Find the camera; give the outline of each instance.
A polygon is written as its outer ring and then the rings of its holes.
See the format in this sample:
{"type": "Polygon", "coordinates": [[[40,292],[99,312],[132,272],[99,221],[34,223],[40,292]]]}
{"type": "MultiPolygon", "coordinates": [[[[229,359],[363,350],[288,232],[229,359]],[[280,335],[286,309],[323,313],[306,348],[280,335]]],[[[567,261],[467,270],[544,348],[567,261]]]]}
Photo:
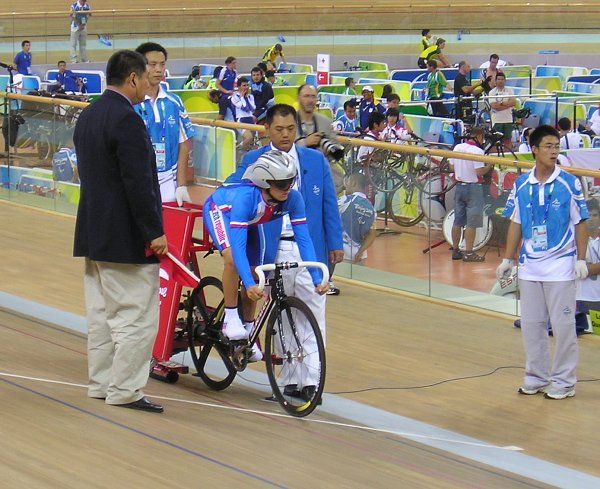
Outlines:
{"type": "Polygon", "coordinates": [[[321,137],[319,145],[319,149],[325,154],[328,159],[339,160],[343,158],[344,154],[344,146],[330,139],[326,138],[322,132],[321,137]]]}

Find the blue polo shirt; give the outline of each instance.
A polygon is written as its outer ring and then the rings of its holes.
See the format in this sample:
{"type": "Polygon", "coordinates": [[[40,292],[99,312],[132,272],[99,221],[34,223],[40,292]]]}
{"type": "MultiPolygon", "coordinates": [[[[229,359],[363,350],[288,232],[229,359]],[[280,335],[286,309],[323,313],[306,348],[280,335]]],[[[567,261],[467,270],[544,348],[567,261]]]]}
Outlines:
{"type": "Polygon", "coordinates": [[[574,176],[562,170],[557,166],[548,180],[541,185],[535,176],[534,170],[517,178],[505,208],[503,215],[521,226],[522,242],[519,258],[518,277],[523,280],[538,281],[567,281],[574,280],[574,266],[577,256],[575,237],[575,225],[589,217],[582,191],[581,182],[574,176]],[[547,244],[545,251],[536,248],[533,234],[543,232],[540,226],[545,226],[547,244]]]}
{"type": "Polygon", "coordinates": [[[166,91],[160,85],[158,95],[154,102],[147,95],[145,101],[133,107],[142,118],[145,124],[150,138],[156,150],[160,144],[164,152],[164,158],[157,158],[157,170],[163,201],[167,201],[163,192],[164,183],[173,182],[174,188],[177,171],[177,162],[179,154],[179,144],[193,137],[195,132],[192,124],[181,100],[177,95],[166,91]],[[161,164],[160,160],[164,160],[161,164]]]}
{"type": "Polygon", "coordinates": [[[360,103],[358,108],[359,116],[360,127],[365,130],[369,129],[368,128],[368,120],[371,113],[376,110],[383,114],[386,112],[384,107],[379,103],[375,105],[373,102],[366,102],[363,98],[360,103]]]}
{"type": "Polygon", "coordinates": [[[32,61],[32,54],[21,51],[15,55],[14,62],[18,72],[23,75],[30,75],[30,69],[32,61]]]}
{"type": "Polygon", "coordinates": [[[344,114],[343,114],[331,124],[334,131],[350,133],[357,132],[357,119],[350,119],[344,114]]]}
{"type": "Polygon", "coordinates": [[[221,82],[221,85],[224,89],[233,91],[235,82],[237,76],[237,72],[226,67],[223,67],[220,72],[218,78],[221,82]]]}

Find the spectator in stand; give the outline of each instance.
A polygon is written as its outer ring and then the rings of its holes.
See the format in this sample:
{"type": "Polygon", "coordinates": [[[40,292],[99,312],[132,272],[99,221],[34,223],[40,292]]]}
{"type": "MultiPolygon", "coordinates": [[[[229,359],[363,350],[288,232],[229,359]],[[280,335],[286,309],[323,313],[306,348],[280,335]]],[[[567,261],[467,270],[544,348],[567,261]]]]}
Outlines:
{"type": "Polygon", "coordinates": [[[222,68],[217,77],[216,86],[220,93],[219,102],[219,114],[217,118],[221,120],[225,119],[228,113],[228,110],[231,110],[230,103],[230,97],[234,92],[235,84],[237,77],[237,73],[236,69],[237,65],[237,58],[230,56],[225,59],[225,67],[222,68]]]}
{"type": "Polygon", "coordinates": [[[26,75],[30,75],[31,73],[32,55],[30,51],[31,49],[31,44],[29,40],[23,40],[21,44],[22,48],[22,51],[16,54],[14,58],[14,64],[19,74],[26,75]]]}
{"type": "Polygon", "coordinates": [[[77,62],[77,48],[79,45],[79,61],[84,62],[88,62],[88,59],[86,46],[87,42],[87,32],[88,18],[92,15],[90,12],[91,8],[87,1],[88,0],[78,0],[71,5],[70,20],[71,18],[70,41],[70,56],[72,62],[77,62]]]}
{"type": "Polygon", "coordinates": [[[576,177],[555,166],[560,147],[560,135],[552,126],[541,125],[531,133],[530,140],[535,160],[535,169],[518,177],[506,205],[503,215],[511,220],[507,233],[505,257],[497,269],[497,279],[504,279],[511,271],[520,245],[518,275],[521,303],[521,328],[525,352],[525,374],[522,386],[518,390],[519,394],[530,395],[541,393],[548,399],[558,400],[575,396],[578,349],[575,324],[576,298],[576,279],[583,280],[589,275],[585,258],[588,241],[588,236],[585,221],[589,216],[583,195],[581,183],[576,177]],[[549,356],[548,319],[551,324],[556,345],[554,357],[549,356]]]}
{"type": "Polygon", "coordinates": [[[600,135],[600,102],[597,108],[592,114],[588,122],[584,127],[580,127],[580,132],[587,134],[591,137],[600,135]]]}
{"type": "Polygon", "coordinates": [[[368,131],[368,126],[370,115],[375,111],[383,115],[385,113],[385,109],[382,104],[375,102],[374,95],[374,91],[372,87],[367,85],[362,90],[362,99],[359,104],[358,108],[359,114],[359,122],[360,128],[364,131],[368,131]]]}
{"type": "Polygon", "coordinates": [[[389,108],[386,114],[386,126],[381,134],[381,139],[387,141],[394,143],[407,141],[411,139],[411,133],[406,128],[404,124],[400,119],[400,113],[398,109],[394,108],[389,108]]]}
{"type": "Polygon", "coordinates": [[[207,89],[212,90],[217,90],[218,94],[220,94],[220,93],[217,89],[217,85],[216,83],[218,79],[220,73],[223,68],[222,66],[216,66],[213,72],[213,76],[209,82],[207,86],[207,89]]]}
{"type": "Polygon", "coordinates": [[[413,132],[412,128],[403,113],[400,107],[400,97],[396,94],[392,94],[388,97],[388,101],[386,115],[388,110],[393,109],[397,109],[399,113],[397,125],[401,126],[407,131],[412,134],[413,132]]]}
{"type": "Polygon", "coordinates": [[[67,69],[66,66],[67,66],[66,62],[61,60],[57,63],[58,71],[56,81],[60,85],[59,90],[63,92],[73,92],[80,91],[79,89],[78,82],[79,78],[72,71],[67,69]]]}
{"type": "MultiPolygon", "coordinates": [[[[367,141],[382,141],[382,133],[386,125],[386,118],[382,113],[375,111],[370,114],[367,125],[368,129],[363,138],[367,141]]],[[[360,146],[357,155],[357,160],[360,161],[370,155],[375,149],[375,148],[367,146],[360,146]]]]}
{"type": "Polygon", "coordinates": [[[443,73],[439,70],[437,62],[434,60],[429,60],[427,63],[428,78],[427,76],[427,100],[431,102],[429,104],[433,116],[440,117],[448,117],[449,115],[445,105],[439,101],[443,100],[443,91],[447,85],[447,81],[443,73]]]}
{"type": "Polygon", "coordinates": [[[495,78],[496,86],[490,92],[491,118],[492,127],[494,131],[502,133],[505,147],[509,147],[512,134],[513,124],[513,109],[516,105],[516,101],[513,90],[509,87],[504,86],[506,79],[504,73],[498,72],[495,78]]]}
{"type": "Polygon", "coordinates": [[[343,93],[345,95],[349,95],[356,96],[357,94],[355,90],[355,82],[354,78],[351,77],[347,77],[344,82],[345,84],[345,89],[343,93]]]}
{"type": "Polygon", "coordinates": [[[200,75],[200,67],[195,65],[192,69],[190,74],[186,80],[183,85],[183,89],[188,90],[193,90],[206,88],[207,85],[201,80],[200,75]]]}
{"type": "Polygon", "coordinates": [[[373,226],[375,219],[375,212],[373,204],[366,198],[365,191],[367,182],[365,176],[359,173],[355,173],[346,178],[346,195],[337,200],[342,221],[343,233],[344,260],[359,264],[363,264],[367,257],[367,250],[373,243],[377,235],[376,230],[373,226]]]}
{"type": "MultiPolygon", "coordinates": [[[[452,229],[452,260],[462,260],[466,262],[483,262],[485,257],[477,254],[473,251],[476,229],[483,226],[483,211],[484,201],[483,176],[491,170],[493,165],[471,160],[461,159],[459,157],[449,160],[454,170],[457,185],[455,195],[455,217],[452,229]],[[459,246],[464,231],[465,250],[464,255],[459,246]]],[[[485,141],[485,133],[483,128],[474,126],[471,130],[471,139],[464,143],[457,144],[453,151],[459,153],[466,153],[480,155],[484,154],[482,147],[485,141]]]]}
{"type": "Polygon", "coordinates": [[[282,50],[282,45],[278,43],[268,49],[264,54],[262,58],[262,62],[266,64],[267,70],[277,71],[276,62],[277,58],[281,58],[283,64],[283,68],[287,70],[287,63],[284,54],[282,50]]]}
{"type": "Polygon", "coordinates": [[[486,91],[487,92],[496,87],[496,78],[499,72],[498,66],[499,58],[498,54],[492,54],[489,59],[489,65],[483,69],[481,75],[481,79],[486,82],[489,87],[486,91]]]}
{"type": "Polygon", "coordinates": [[[561,150],[578,149],[583,147],[583,138],[579,133],[571,132],[572,126],[571,119],[564,117],[558,120],[558,128],[560,135],[560,146],[561,150]]]}
{"type": "Polygon", "coordinates": [[[430,60],[435,60],[439,68],[447,68],[451,67],[448,61],[442,53],[446,42],[443,38],[438,38],[435,45],[431,46],[426,49],[422,51],[418,59],[418,63],[419,68],[426,69],[427,67],[427,62],[430,60]]]}
{"type": "Polygon", "coordinates": [[[355,99],[347,100],[347,101],[343,104],[344,112],[337,120],[332,123],[333,130],[339,133],[357,133],[356,103],[355,99]]]}
{"type": "Polygon", "coordinates": [[[268,108],[274,105],[274,93],[271,84],[265,80],[264,73],[260,67],[257,66],[251,69],[251,75],[252,81],[250,85],[251,92],[254,99],[255,105],[254,116],[258,122],[264,120],[268,108]]]}
{"type": "MultiPolygon", "coordinates": [[[[249,93],[249,86],[248,79],[244,77],[239,77],[237,84],[237,90],[230,98],[231,104],[235,110],[235,120],[240,123],[253,124],[257,121],[254,115],[256,108],[253,95],[249,93]]],[[[248,151],[253,137],[254,132],[245,129],[241,131],[242,139],[242,146],[245,151],[248,151]]]]}
{"type": "Polygon", "coordinates": [[[387,84],[383,86],[382,94],[380,100],[381,103],[385,106],[387,106],[389,97],[390,95],[394,94],[392,86],[389,84],[387,84]]]}
{"type": "Polygon", "coordinates": [[[534,130],[530,127],[526,127],[522,132],[522,136],[521,137],[522,141],[519,147],[518,153],[531,153],[531,148],[529,139],[531,131],[534,130]]]}

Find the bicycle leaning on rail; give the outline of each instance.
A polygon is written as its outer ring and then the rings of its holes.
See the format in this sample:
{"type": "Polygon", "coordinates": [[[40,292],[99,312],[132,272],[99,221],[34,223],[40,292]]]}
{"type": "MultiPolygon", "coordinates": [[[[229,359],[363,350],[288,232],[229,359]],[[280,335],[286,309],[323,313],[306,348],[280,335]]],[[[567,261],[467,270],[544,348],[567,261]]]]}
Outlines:
{"type": "Polygon", "coordinates": [[[324,343],[318,323],[309,307],[298,298],[287,296],[284,291],[282,271],[302,267],[319,267],[323,274],[322,284],[328,284],[329,274],[327,267],[319,262],[287,262],[257,266],[255,270],[259,280],[259,288],[264,289],[266,283],[265,272],[273,271],[273,276],[268,281],[271,290],[260,311],[248,340],[230,341],[222,333],[224,310],[223,287],[220,280],[213,276],[203,277],[186,302],[189,349],[198,375],[210,389],[223,390],[230,385],[238,373],[246,369],[254,344],[259,341],[259,334],[265,328],[264,358],[270,385],[275,398],[287,413],[297,417],[308,416],[320,403],[325,381],[326,367],[324,343]],[[311,378],[311,384],[296,391],[289,390],[292,378],[297,379],[300,374],[302,378],[311,378]],[[209,356],[215,351],[218,355],[209,356]]]}

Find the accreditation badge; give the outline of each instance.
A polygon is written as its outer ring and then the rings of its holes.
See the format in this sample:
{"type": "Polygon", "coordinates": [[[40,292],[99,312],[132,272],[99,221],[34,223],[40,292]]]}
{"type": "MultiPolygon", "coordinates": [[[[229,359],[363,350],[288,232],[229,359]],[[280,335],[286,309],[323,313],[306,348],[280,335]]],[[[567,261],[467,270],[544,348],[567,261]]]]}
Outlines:
{"type": "Polygon", "coordinates": [[[157,172],[163,172],[167,170],[166,165],[166,143],[154,143],[153,145],[155,153],[156,158],[157,172]]]}
{"type": "Polygon", "coordinates": [[[532,243],[534,252],[546,251],[548,248],[547,229],[547,225],[532,226],[532,243]]]}

